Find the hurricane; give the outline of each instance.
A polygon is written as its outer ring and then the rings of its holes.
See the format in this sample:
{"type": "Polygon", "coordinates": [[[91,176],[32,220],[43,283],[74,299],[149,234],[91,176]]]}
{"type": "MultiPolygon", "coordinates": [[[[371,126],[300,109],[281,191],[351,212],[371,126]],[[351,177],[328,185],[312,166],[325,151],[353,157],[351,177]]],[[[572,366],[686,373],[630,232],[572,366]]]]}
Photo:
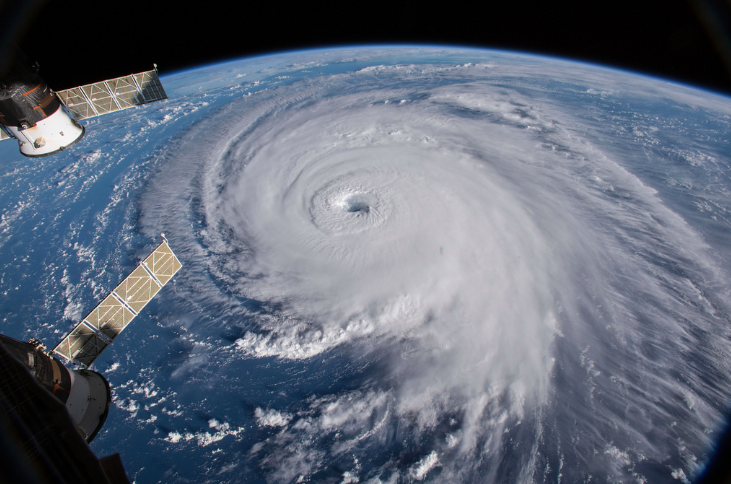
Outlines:
{"type": "Polygon", "coordinates": [[[276,66],[224,64],[214,78],[173,81],[189,104],[161,109],[161,124],[172,116],[185,125],[155,152],[155,160],[137,180],[126,218],[148,236],[164,231],[184,265],[174,287],[175,307],[158,324],[172,332],[164,381],[148,373],[148,387],[132,379],[117,390],[117,406],[135,418],[154,413],[152,439],[171,453],[200,447],[211,463],[205,474],[227,482],[540,482],[666,482],[669,477],[685,483],[703,468],[727,407],[729,391],[729,255],[719,235],[728,224],[729,159],[723,148],[731,117],[731,102],[710,102],[691,89],[585,65],[484,51],[371,52],[366,49],[303,62],[286,57],[276,66]],[[702,125],[719,144],[711,150],[694,141],[702,123],[685,117],[691,100],[715,126],[702,125]],[[142,397],[152,391],[167,395],[162,414],[142,397]],[[173,382],[196,385],[206,398],[173,388],[173,382]],[[168,406],[177,396],[192,405],[168,406]],[[694,187],[692,200],[679,192],[694,187]]]}

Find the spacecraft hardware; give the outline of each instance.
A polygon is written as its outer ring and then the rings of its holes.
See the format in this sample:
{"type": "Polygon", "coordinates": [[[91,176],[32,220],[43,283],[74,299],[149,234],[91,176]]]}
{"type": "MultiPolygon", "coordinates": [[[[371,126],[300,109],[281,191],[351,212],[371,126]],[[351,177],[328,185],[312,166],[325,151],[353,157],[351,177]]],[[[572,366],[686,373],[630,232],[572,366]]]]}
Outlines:
{"type": "Polygon", "coordinates": [[[11,356],[24,365],[39,385],[45,389],[64,405],[81,436],[90,443],[104,424],[111,400],[110,388],[107,381],[100,373],[88,369],[105,348],[123,331],[144,307],[180,269],[182,265],[171,249],[163,234],[163,241],[109,294],[95,307],[50,351],[46,351],[43,344],[33,339],[27,343],[0,334],[0,342],[11,356]],[[62,361],[75,368],[67,368],[62,361]]]}
{"type": "Polygon", "coordinates": [[[17,138],[21,154],[30,157],[47,156],[63,150],[79,141],[84,136],[85,128],[78,122],[84,119],[168,98],[158,76],[157,65],[151,70],[56,92],[50,89],[40,76],[38,63],[33,64],[22,54],[18,53],[12,66],[0,81],[0,139],[17,138]]]}

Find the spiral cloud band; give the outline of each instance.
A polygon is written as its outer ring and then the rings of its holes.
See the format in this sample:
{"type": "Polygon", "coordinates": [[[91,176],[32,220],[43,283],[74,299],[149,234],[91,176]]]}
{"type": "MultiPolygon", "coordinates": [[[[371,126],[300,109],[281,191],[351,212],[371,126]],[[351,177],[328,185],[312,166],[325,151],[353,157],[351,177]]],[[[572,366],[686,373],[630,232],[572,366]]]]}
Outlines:
{"type": "MultiPolygon", "coordinates": [[[[337,355],[347,369],[327,371],[327,378],[357,381],[294,401],[257,407],[255,419],[261,429],[277,429],[246,451],[270,482],[326,477],[336,462],[343,482],[407,482],[411,480],[524,482],[559,476],[575,481],[589,475],[642,479],[694,473],[729,389],[727,337],[712,338],[728,320],[728,268],[714,262],[714,248],[652,182],[660,164],[677,156],[651,147],[677,121],[621,113],[631,102],[625,83],[633,81],[641,95],[666,96],[646,80],[575,65],[535,60],[543,70],[495,53],[475,65],[446,59],[431,63],[359,61],[355,52],[352,71],[305,76],[300,65],[282,69],[290,80],[265,88],[249,79],[221,93],[232,96],[191,128],[167,154],[140,201],[143,226],[155,231],[160,224],[188,263],[187,284],[178,284],[178,295],[209,316],[207,328],[241,328],[226,350],[240,360],[267,358],[310,365],[337,355]],[[705,354],[709,344],[720,359],[713,364],[705,354]]],[[[170,433],[172,445],[181,445],[181,433],[170,433]]]]}

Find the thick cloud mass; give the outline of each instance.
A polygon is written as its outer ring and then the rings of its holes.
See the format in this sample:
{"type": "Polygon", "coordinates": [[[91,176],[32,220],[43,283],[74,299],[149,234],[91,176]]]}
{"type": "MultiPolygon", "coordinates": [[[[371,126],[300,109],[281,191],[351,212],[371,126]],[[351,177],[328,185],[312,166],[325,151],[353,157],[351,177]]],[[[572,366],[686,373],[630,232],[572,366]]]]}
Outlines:
{"type": "MultiPolygon", "coordinates": [[[[19,203],[3,214],[0,236],[15,264],[25,256],[13,242],[18,233],[39,233],[33,244],[61,246],[46,285],[49,294],[65,291],[67,303],[59,316],[38,301],[38,320],[75,319],[93,300],[81,290],[88,279],[97,299],[131,263],[125,260],[162,230],[185,265],[174,281],[97,362],[115,387],[115,412],[95,442],[101,454],[120,451],[135,482],[637,482],[685,481],[698,473],[720,428],[731,388],[729,376],[729,273],[731,102],[725,98],[619,72],[555,60],[471,50],[371,49],[289,54],[219,65],[163,79],[171,100],[90,123],[86,140],[97,150],[56,167],[37,163],[35,170],[50,170],[42,191],[24,190],[25,168],[13,172],[19,203]],[[22,222],[29,207],[55,218],[22,222]],[[105,273],[104,259],[117,260],[105,273]]],[[[5,295],[21,282],[0,279],[5,295]]]]}
{"type": "Polygon", "coordinates": [[[454,369],[445,376],[454,382],[472,366],[521,368],[533,378],[546,372],[546,349],[554,319],[552,315],[551,277],[560,277],[540,229],[526,206],[501,179],[501,175],[470,151],[486,156],[498,156],[481,144],[502,133],[485,133],[419,106],[362,106],[359,98],[343,95],[343,99],[288,112],[288,120],[273,118],[257,128],[261,135],[253,142],[246,141],[224,156],[226,183],[205,202],[210,222],[245,244],[250,256],[224,260],[225,270],[233,277],[256,275],[241,281],[241,293],[259,300],[281,302],[293,326],[286,328],[275,322],[265,340],[252,334],[239,341],[242,348],[255,354],[274,354],[290,358],[309,357],[343,342],[364,337],[411,338],[434,349],[441,359],[466,358],[459,365],[442,362],[437,366],[454,369]],[[517,345],[516,337],[535,334],[535,343],[517,345]],[[527,302],[519,307],[504,303],[514,296],[527,302]]]}
{"type": "Polygon", "coordinates": [[[548,350],[557,329],[556,314],[562,296],[571,295],[569,280],[561,265],[581,242],[563,238],[569,216],[546,196],[544,206],[522,195],[522,190],[541,190],[528,181],[521,187],[496,168],[526,163],[525,155],[500,149],[522,142],[501,126],[486,130],[472,122],[460,122],[429,103],[373,104],[370,92],[368,97],[345,95],[285,110],[286,116],[260,118],[256,136],[242,140],[216,161],[215,177],[204,194],[208,224],[220,229],[204,238],[210,245],[230,245],[229,236],[245,247],[246,255],[232,258],[224,251],[220,265],[243,296],[282,304],[271,319],[236,342],[243,352],[253,355],[274,355],[287,358],[309,358],[344,343],[357,342],[371,349],[387,344],[408,345],[411,354],[389,364],[391,371],[408,373],[395,403],[401,413],[416,412],[426,425],[435,425],[441,417],[431,414],[452,399],[479,415],[486,392],[505,397],[506,412],[520,419],[526,399],[544,398],[551,362],[548,350]],[[546,243],[563,239],[558,246],[546,243]]]}
{"type": "Polygon", "coordinates": [[[177,215],[169,224],[193,228],[177,242],[198,255],[207,278],[190,298],[204,306],[225,305],[228,320],[247,321],[232,350],[242,358],[265,357],[311,361],[334,352],[359,360],[358,386],[288,405],[279,433],[255,445],[251,453],[270,480],[286,482],[301,476],[327,476],[333,462],[356,468],[341,476],[386,482],[432,479],[443,481],[578,479],[592,475],[643,480],[694,471],[728,387],[728,339],[709,336],[726,318],[728,286],[713,261],[712,248],[635,173],[621,154],[636,147],[615,131],[640,128],[603,112],[599,101],[632,80],[642,96],[662,96],[650,81],[585,71],[581,83],[568,79],[584,68],[567,64],[535,78],[526,65],[502,66],[498,62],[473,65],[383,65],[295,82],[229,105],[195,128],[148,191],[142,212],[153,219],[158,206],[177,215]],[[699,357],[718,369],[716,384],[708,382],[692,364],[699,357]],[[554,74],[568,93],[553,97],[546,81],[554,74]],[[722,360],[711,363],[701,353],[711,343],[722,360]],[[175,196],[191,190],[194,197],[175,196]]]}

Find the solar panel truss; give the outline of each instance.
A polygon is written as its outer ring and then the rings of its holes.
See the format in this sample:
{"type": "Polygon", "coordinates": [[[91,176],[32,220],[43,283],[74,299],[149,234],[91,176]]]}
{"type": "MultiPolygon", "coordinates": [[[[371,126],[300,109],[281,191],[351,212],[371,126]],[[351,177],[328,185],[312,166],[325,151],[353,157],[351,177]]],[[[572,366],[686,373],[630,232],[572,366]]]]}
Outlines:
{"type": "Polygon", "coordinates": [[[120,300],[137,313],[155,296],[162,286],[153,279],[149,272],[143,266],[139,266],[117,286],[113,292],[120,300]]]}
{"type": "Polygon", "coordinates": [[[110,343],[104,339],[95,331],[81,322],[53,349],[54,353],[61,356],[68,361],[76,363],[81,366],[88,367],[110,343]]]}
{"type": "Polygon", "coordinates": [[[180,269],[182,265],[170,248],[165,239],[161,244],[146,258],[107,296],[71,330],[52,351],[66,360],[83,367],[89,367],[101,353],[130,323],[133,319],[180,269]]]}
{"type": "Polygon", "coordinates": [[[157,281],[164,285],[179,271],[182,265],[178,259],[174,254],[166,242],[162,242],[143,262],[143,265],[150,271],[157,281]]]}
{"type": "Polygon", "coordinates": [[[56,92],[62,103],[73,113],[77,120],[84,119],[168,98],[155,70],[148,71],[90,84],[56,92]]]}

